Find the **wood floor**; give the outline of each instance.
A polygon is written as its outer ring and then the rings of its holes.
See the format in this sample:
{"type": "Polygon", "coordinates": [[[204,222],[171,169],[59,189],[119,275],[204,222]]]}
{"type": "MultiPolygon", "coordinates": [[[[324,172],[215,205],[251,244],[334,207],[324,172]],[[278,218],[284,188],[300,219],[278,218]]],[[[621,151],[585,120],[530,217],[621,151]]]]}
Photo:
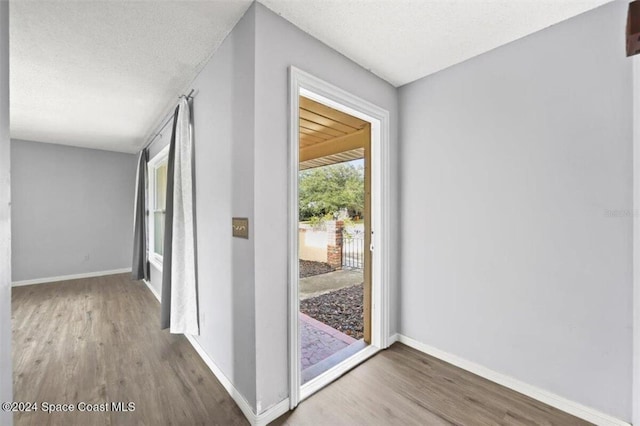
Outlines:
{"type": "MultiPolygon", "coordinates": [[[[143,283],[131,281],[125,274],[63,282],[14,288],[12,300],[14,334],[13,338],[14,390],[16,401],[70,403],[135,402],[134,412],[62,413],[45,414],[41,411],[15,415],[16,425],[243,425],[248,424],[239,409],[185,338],[159,330],[159,304],[143,283]]],[[[588,423],[400,344],[396,343],[302,403],[296,410],[281,417],[272,424],[279,425],[584,425],[588,423]]]]}
{"type": "Polygon", "coordinates": [[[402,344],[396,343],[303,402],[294,410],[277,419],[272,425],[489,425],[588,425],[588,423],[489,381],[417,351],[402,344]]]}
{"type": "Polygon", "coordinates": [[[134,412],[62,413],[45,414],[41,411],[15,415],[15,425],[244,425],[248,423],[240,410],[185,338],[159,330],[159,303],[142,282],[131,282],[128,274],[12,288],[14,389],[15,401],[73,403],[135,402],[134,412]]]}

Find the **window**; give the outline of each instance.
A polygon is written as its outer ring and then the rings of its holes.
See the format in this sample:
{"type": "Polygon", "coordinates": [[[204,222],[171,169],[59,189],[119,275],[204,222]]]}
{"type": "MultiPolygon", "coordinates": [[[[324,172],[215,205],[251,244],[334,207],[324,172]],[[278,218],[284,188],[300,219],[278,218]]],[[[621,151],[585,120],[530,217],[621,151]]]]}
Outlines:
{"type": "Polygon", "coordinates": [[[163,256],[164,231],[166,200],[166,188],[167,164],[166,160],[155,169],[155,182],[154,189],[155,193],[153,210],[154,216],[154,253],[160,256],[163,256]]]}
{"type": "Polygon", "coordinates": [[[150,160],[148,165],[149,183],[149,203],[150,209],[149,222],[149,229],[152,230],[149,239],[149,244],[151,253],[149,260],[156,268],[161,269],[164,250],[164,235],[166,208],[167,167],[168,159],[168,147],[167,147],[150,160]]]}

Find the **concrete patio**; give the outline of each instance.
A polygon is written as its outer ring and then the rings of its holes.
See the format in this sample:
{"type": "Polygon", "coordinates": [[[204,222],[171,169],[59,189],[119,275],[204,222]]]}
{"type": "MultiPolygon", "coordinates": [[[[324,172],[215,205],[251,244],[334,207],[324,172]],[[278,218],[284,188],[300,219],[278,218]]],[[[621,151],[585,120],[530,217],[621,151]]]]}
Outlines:
{"type": "Polygon", "coordinates": [[[355,270],[344,269],[336,271],[299,279],[299,296],[301,300],[317,296],[343,288],[362,283],[364,279],[362,270],[355,270]]]}

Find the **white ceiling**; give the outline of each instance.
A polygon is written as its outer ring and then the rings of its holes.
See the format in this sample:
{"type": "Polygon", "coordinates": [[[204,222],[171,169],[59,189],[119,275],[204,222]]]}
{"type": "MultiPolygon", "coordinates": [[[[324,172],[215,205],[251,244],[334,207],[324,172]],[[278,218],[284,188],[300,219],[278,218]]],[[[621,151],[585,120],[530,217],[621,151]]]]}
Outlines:
{"type": "Polygon", "coordinates": [[[265,5],[308,33],[397,87],[403,85],[485,52],[606,3],[612,0],[321,0],[259,0],[265,5]]]}
{"type": "MultiPolygon", "coordinates": [[[[191,82],[249,6],[252,0],[166,1],[115,1],[53,2],[12,0],[11,5],[11,133],[14,138],[126,152],[136,152],[191,82]]],[[[259,0],[264,4],[302,29],[396,86],[405,84],[610,1],[606,0],[259,0]]]]}
{"type": "Polygon", "coordinates": [[[177,104],[177,96],[185,91],[211,55],[251,4],[251,0],[218,0],[206,2],[151,1],[12,1],[10,5],[11,136],[15,138],[126,152],[136,152],[169,109],[177,104]]]}

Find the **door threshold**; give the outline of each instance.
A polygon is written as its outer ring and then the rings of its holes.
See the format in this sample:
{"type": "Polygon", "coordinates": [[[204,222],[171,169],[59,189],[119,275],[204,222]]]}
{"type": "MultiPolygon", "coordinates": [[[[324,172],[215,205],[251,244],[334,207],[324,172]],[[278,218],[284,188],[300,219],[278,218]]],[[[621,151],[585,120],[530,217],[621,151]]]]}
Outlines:
{"type": "Polygon", "coordinates": [[[305,369],[303,369],[301,374],[302,378],[302,385],[303,385],[324,373],[334,367],[355,355],[367,347],[369,345],[362,339],[360,339],[317,363],[305,369]]]}
{"type": "Polygon", "coordinates": [[[301,386],[300,391],[300,401],[302,401],[320,390],[363,362],[379,352],[382,349],[373,345],[369,345],[360,351],[306,383],[301,386]]]}

